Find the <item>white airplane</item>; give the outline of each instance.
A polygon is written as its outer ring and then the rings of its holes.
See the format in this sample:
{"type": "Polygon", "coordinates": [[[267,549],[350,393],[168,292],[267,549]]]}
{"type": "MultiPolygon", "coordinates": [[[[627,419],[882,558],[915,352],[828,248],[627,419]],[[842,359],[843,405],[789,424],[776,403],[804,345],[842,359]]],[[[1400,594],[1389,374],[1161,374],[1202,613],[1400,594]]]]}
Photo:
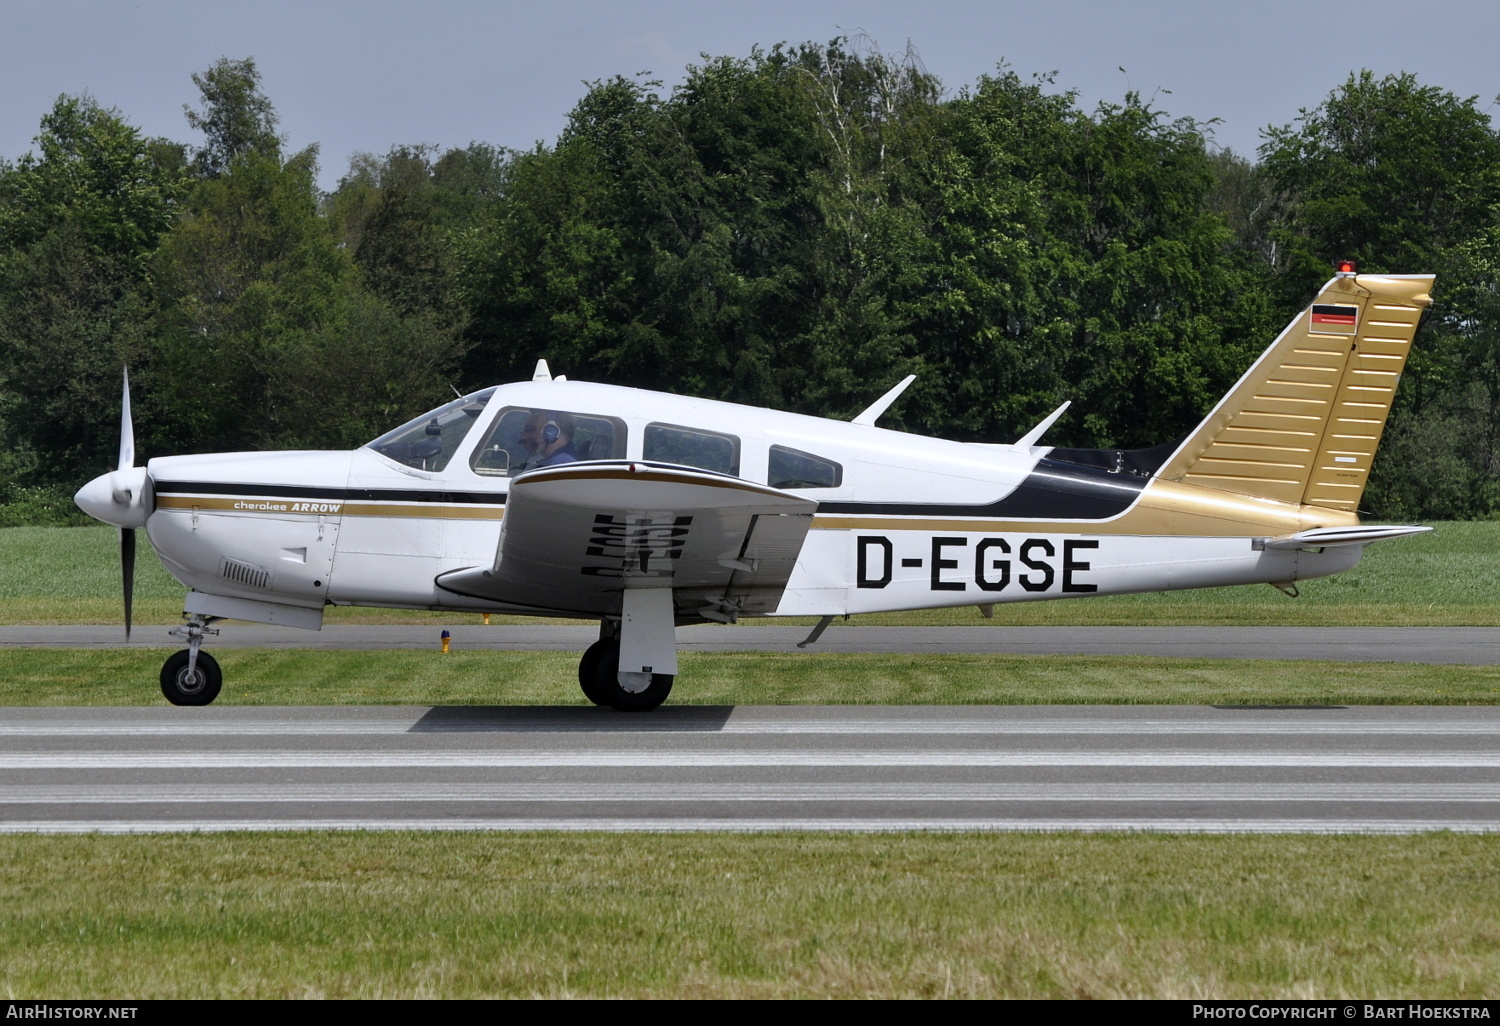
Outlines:
{"type": "Polygon", "coordinates": [[[135,530],[142,528],[170,573],[187,588],[181,650],[162,667],[161,690],[176,705],[207,705],[221,690],[222,673],[201,642],[225,618],[318,630],[328,604],[599,619],[601,636],[580,659],[579,678],[588,700],[624,711],[652,710],[668,696],[677,670],[675,626],[756,616],[819,616],[806,646],[838,615],[969,605],[989,615],[995,603],[1261,583],[1295,593],[1295,582],[1349,570],[1370,542],[1430,530],[1419,526],[1362,526],[1355,512],[1434,276],[1361,275],[1345,264],[1185,440],[1135,451],[1050,448],[1038,444],[1065,404],[1012,445],[962,443],[885,430],[875,424],[913,378],[904,380],[850,422],[553,377],[542,360],[532,380],[464,395],[351,452],[252,452],[164,457],[136,467],[126,379],[118,469],[87,483],[75,496],[85,513],[121,528],[126,630],[129,636],[135,530]]]}

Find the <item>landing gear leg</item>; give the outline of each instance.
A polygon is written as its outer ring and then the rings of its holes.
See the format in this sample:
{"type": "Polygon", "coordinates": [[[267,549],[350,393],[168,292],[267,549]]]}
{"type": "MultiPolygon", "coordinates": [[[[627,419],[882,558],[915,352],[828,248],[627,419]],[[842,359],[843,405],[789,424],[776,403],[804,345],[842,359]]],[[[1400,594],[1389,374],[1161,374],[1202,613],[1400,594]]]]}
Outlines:
{"type": "Polygon", "coordinates": [[[222,673],[216,660],[209,654],[200,650],[205,635],[217,635],[219,631],[207,625],[223,618],[195,615],[189,617],[187,623],[170,631],[172,635],[184,638],[189,647],[170,656],[163,666],[160,676],[160,683],[163,694],[173,705],[188,706],[201,706],[209,704],[216,698],[222,688],[222,673]]]}

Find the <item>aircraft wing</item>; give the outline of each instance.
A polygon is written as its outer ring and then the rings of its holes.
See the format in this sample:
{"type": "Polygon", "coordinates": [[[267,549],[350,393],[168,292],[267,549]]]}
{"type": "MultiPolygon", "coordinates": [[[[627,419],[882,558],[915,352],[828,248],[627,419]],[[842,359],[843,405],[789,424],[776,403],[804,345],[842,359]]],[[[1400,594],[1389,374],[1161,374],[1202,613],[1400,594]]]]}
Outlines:
{"type": "Polygon", "coordinates": [[[591,616],[619,614],[625,588],[672,588],[677,619],[732,621],[738,614],[774,612],[794,567],[817,504],[808,498],[743,480],[684,467],[649,463],[612,461],[569,464],[522,474],[511,485],[494,565],[462,569],[439,575],[436,584],[449,591],[508,604],[591,616]]]}

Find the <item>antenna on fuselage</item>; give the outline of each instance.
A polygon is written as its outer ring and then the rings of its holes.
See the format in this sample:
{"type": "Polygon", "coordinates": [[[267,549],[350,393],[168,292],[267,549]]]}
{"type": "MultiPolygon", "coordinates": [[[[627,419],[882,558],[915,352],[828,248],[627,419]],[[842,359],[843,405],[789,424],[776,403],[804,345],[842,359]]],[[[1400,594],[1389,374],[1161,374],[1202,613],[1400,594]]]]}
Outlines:
{"type": "Polygon", "coordinates": [[[878,400],[852,419],[851,423],[869,426],[873,426],[878,418],[899,398],[904,391],[917,377],[913,374],[906,377],[887,392],[878,400]]]}
{"type": "Polygon", "coordinates": [[[553,380],[546,359],[538,359],[533,376],[532,381],[536,382],[553,380]]]}
{"type": "Polygon", "coordinates": [[[1045,433],[1071,405],[1071,401],[1066,401],[1012,445],[1014,449],[1025,450],[1035,445],[1045,433]]]}

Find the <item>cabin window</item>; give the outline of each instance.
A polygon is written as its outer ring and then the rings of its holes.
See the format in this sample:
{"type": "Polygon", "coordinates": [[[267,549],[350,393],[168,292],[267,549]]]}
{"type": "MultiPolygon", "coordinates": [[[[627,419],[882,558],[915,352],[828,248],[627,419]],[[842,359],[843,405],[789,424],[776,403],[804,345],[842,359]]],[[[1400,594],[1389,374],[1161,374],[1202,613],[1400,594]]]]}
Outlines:
{"type": "Polygon", "coordinates": [[[643,459],[697,468],[731,476],[739,476],[740,440],[736,436],[670,425],[652,423],[645,428],[643,459]]]}
{"type": "Polygon", "coordinates": [[[476,449],[471,460],[471,467],[477,475],[491,477],[513,477],[532,469],[575,462],[624,458],[627,427],[616,418],[566,411],[511,407],[502,410],[485,442],[476,449]]]}
{"type": "Polygon", "coordinates": [[[425,414],[368,443],[368,447],[386,457],[418,470],[437,472],[443,470],[484,411],[495,388],[491,388],[455,400],[425,414]]]}
{"type": "Polygon", "coordinates": [[[773,444],[770,449],[768,483],[771,487],[782,489],[817,488],[838,488],[842,483],[842,466],[838,463],[801,451],[773,444]]]}

